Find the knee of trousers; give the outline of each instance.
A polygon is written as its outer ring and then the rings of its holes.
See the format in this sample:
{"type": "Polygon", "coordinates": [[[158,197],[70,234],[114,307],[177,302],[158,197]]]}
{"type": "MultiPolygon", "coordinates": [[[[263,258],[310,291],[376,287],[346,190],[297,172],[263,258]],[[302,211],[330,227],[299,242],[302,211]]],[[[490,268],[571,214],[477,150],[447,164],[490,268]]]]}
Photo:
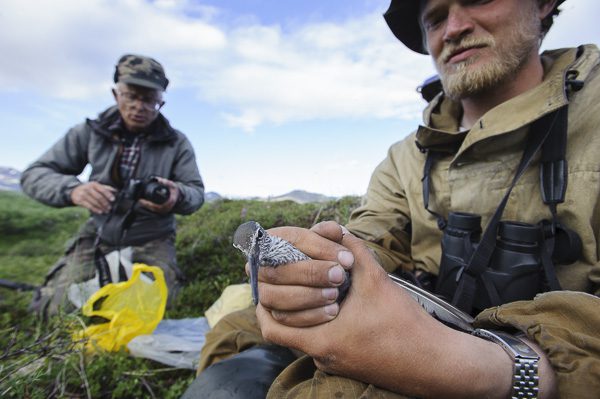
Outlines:
{"type": "Polygon", "coordinates": [[[274,345],[261,345],[249,349],[236,355],[212,365],[202,372],[187,389],[181,399],[209,398],[220,399],[264,399],[271,385],[277,376],[291,363],[297,358],[289,349],[274,345]]]}

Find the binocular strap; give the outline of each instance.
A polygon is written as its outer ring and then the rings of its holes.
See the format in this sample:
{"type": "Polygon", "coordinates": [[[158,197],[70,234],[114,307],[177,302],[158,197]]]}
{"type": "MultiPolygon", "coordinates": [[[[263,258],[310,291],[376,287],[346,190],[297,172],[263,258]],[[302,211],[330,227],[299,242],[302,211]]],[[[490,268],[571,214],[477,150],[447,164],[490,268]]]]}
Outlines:
{"type": "MultiPolygon", "coordinates": [[[[452,304],[457,307],[467,312],[471,312],[475,293],[477,280],[488,266],[495,247],[497,232],[497,227],[510,195],[515,185],[532,161],[535,155],[542,147],[545,141],[552,135],[559,136],[566,133],[564,129],[566,125],[565,121],[568,114],[568,106],[566,105],[557,110],[544,116],[533,123],[530,130],[530,136],[519,165],[511,184],[502,200],[488,224],[480,242],[469,262],[461,274],[452,304]]],[[[548,257],[547,251],[543,250],[544,256],[548,257]]]]}

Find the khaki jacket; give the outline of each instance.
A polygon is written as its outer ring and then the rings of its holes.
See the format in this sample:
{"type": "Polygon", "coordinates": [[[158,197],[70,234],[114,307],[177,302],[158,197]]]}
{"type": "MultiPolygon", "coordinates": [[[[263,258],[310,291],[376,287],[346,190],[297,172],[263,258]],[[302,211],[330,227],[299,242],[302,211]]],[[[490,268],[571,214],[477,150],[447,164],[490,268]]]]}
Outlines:
{"type": "MultiPolygon", "coordinates": [[[[545,70],[544,83],[488,111],[467,134],[458,132],[461,113],[461,106],[439,94],[424,111],[424,124],[404,140],[393,145],[386,158],[373,173],[363,205],[354,212],[347,227],[355,234],[365,239],[388,271],[398,268],[438,273],[441,254],[440,242],[442,235],[433,216],[426,211],[423,204],[422,181],[425,156],[416,145],[449,147],[458,142],[459,148],[436,162],[432,171],[432,186],[429,208],[446,217],[451,210],[481,214],[483,230],[509,187],[521,158],[530,123],[569,102],[567,159],[569,169],[566,201],[558,206],[559,221],[579,233],[583,242],[583,252],[579,260],[571,265],[557,266],[556,272],[564,291],[542,294],[532,301],[522,301],[487,310],[477,317],[481,326],[510,326],[524,331],[546,351],[558,375],[561,397],[587,397],[582,391],[600,393],[600,299],[582,292],[598,296],[600,292],[600,55],[596,46],[586,45],[576,49],[563,49],[544,53],[542,58],[545,70]],[[565,90],[565,81],[572,78],[585,82],[580,90],[565,90]]],[[[539,155],[514,187],[502,219],[532,223],[553,217],[539,194],[539,155]]]]}

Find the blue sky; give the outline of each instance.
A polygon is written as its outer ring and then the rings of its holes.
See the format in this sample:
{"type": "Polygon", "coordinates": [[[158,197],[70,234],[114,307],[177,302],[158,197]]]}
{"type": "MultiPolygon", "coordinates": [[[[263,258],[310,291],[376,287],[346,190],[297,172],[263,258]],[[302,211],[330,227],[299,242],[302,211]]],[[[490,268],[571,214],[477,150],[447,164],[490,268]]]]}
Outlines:
{"type": "MultiPolygon", "coordinates": [[[[428,57],[412,53],[395,40],[381,17],[390,2],[386,0],[160,0],[154,1],[132,0],[3,0],[0,10],[0,108],[0,165],[23,169],[63,135],[69,127],[95,115],[113,102],[110,92],[114,63],[124,52],[151,55],[163,64],[171,82],[165,96],[167,103],[163,111],[175,127],[183,131],[193,143],[207,190],[231,197],[280,195],[296,188],[335,196],[364,194],[372,170],[383,159],[389,146],[407,135],[418,125],[423,102],[414,87],[435,72],[428,57]]],[[[600,3],[595,0],[568,0],[543,46],[547,49],[596,42],[600,37],[600,3]]]]}

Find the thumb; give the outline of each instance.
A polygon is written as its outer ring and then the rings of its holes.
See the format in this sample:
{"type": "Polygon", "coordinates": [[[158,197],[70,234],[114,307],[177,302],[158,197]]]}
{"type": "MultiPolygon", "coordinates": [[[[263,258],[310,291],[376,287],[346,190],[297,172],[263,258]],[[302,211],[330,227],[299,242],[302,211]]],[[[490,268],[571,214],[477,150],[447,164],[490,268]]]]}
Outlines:
{"type": "Polygon", "coordinates": [[[344,234],[348,231],[344,227],[337,223],[333,221],[323,221],[313,226],[310,230],[311,230],[319,235],[337,243],[340,243],[344,234]]]}
{"type": "Polygon", "coordinates": [[[354,263],[352,271],[353,281],[359,280],[363,277],[370,276],[368,277],[378,279],[380,278],[387,279],[387,275],[384,270],[379,264],[372,252],[366,245],[363,240],[355,236],[342,226],[343,233],[342,242],[342,245],[352,252],[354,259],[354,263]]]}

